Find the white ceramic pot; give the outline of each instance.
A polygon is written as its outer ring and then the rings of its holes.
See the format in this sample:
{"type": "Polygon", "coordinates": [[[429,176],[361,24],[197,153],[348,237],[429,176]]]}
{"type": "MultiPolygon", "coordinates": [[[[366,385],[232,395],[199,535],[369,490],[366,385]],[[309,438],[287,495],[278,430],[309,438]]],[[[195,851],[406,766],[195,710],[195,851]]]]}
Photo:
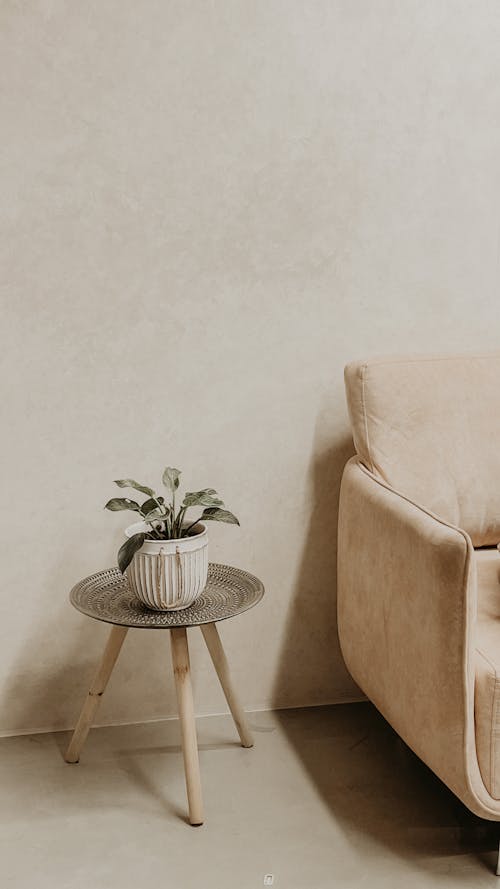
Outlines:
{"type": "MultiPolygon", "coordinates": [[[[130,565],[126,570],[127,579],[135,595],[149,608],[160,611],[180,610],[190,606],[202,592],[206,585],[208,572],[208,535],[206,526],[200,522],[192,529],[194,533],[183,539],[158,541],[146,540],[140,550],[136,552],[130,565]]],[[[137,532],[137,525],[132,525],[124,531],[129,538],[137,532]]]]}

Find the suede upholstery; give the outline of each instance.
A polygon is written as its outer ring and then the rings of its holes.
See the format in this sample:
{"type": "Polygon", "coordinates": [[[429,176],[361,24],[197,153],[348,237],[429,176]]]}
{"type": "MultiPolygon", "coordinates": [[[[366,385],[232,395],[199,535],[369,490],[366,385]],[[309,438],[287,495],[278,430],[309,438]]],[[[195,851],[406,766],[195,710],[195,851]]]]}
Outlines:
{"type": "MultiPolygon", "coordinates": [[[[470,448],[464,456],[465,481],[459,477],[459,450],[450,440],[457,427],[456,411],[466,429],[472,394],[468,371],[474,380],[485,379],[484,389],[475,392],[475,401],[490,398],[494,387],[486,379],[495,374],[500,393],[500,356],[479,358],[421,359],[431,370],[416,371],[417,358],[405,363],[401,360],[350,365],[346,370],[348,398],[358,456],[347,463],[341,485],[338,552],[338,623],[342,652],[351,675],[404,740],[473,812],[484,818],[500,821],[500,556],[496,548],[475,551],[472,540],[497,544],[494,527],[500,528],[494,490],[500,491],[500,470],[496,475],[493,449],[478,440],[494,434],[497,417],[491,419],[490,430],[461,433],[461,446],[470,448]],[[431,403],[434,392],[449,421],[448,466],[444,483],[439,477],[445,463],[446,421],[431,403]],[[474,460],[481,462],[476,472],[482,478],[474,491],[474,460]],[[390,405],[390,376],[393,380],[396,409],[390,405]],[[447,383],[438,384],[438,368],[442,366],[447,383]],[[481,492],[487,494],[487,505],[475,501],[481,492]],[[427,428],[439,414],[436,431],[427,428]],[[459,527],[451,518],[463,520],[467,527],[459,527]],[[491,474],[486,485],[485,462],[491,474]],[[457,488],[454,496],[451,483],[456,477],[457,488]]],[[[486,422],[488,411],[474,405],[469,414],[486,422]]]]}
{"type": "Polygon", "coordinates": [[[478,586],[478,609],[476,631],[475,678],[475,716],[477,751],[481,773],[485,784],[494,798],[500,801],[500,556],[498,549],[476,550],[478,586]]]}
{"type": "Polygon", "coordinates": [[[362,461],[372,472],[449,522],[467,531],[476,547],[500,542],[500,471],[500,354],[485,356],[466,356],[380,359],[350,364],[345,371],[347,398],[356,450],[362,461]]]}

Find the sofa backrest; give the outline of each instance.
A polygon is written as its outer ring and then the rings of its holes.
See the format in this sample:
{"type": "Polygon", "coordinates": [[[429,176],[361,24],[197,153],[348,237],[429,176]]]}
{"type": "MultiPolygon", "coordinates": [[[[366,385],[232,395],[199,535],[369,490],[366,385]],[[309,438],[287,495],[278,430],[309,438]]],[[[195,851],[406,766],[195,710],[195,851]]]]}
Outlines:
{"type": "Polygon", "coordinates": [[[348,364],[345,370],[346,393],[355,447],[362,462],[375,474],[420,505],[469,533],[475,547],[500,543],[500,353],[481,355],[400,357],[376,359],[348,364]]]}

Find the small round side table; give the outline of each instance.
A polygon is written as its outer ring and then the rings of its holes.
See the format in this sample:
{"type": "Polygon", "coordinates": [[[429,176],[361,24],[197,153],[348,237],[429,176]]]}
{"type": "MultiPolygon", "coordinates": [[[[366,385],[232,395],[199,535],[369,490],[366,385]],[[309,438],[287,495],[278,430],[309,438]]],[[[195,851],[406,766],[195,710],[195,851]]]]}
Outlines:
{"type": "Polygon", "coordinates": [[[203,594],[189,607],[183,610],[162,612],[150,610],[134,597],[124,576],[115,568],[99,572],[79,582],[70,592],[70,601],[75,608],[90,617],[113,625],[100,664],[85,701],[65,756],[66,763],[77,763],[91,726],[101,697],[105,690],[129,628],[166,629],[170,631],[172,661],[180,720],[190,825],[203,824],[203,807],[187,633],[187,627],[200,627],[244,748],[253,746],[253,740],[231,680],[228,664],[216,626],[216,622],[233,617],[256,605],[265,593],[261,581],[244,570],[220,564],[210,563],[208,581],[203,594]]]}

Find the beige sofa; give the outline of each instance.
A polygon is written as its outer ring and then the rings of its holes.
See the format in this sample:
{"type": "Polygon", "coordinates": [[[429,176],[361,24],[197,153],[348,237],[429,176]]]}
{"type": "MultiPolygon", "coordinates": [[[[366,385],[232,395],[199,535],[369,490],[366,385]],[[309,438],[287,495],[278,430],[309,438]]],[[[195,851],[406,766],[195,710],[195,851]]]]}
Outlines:
{"type": "Polygon", "coordinates": [[[495,545],[500,541],[500,354],[377,359],[348,365],[345,372],[347,400],[357,454],[345,467],[340,498],[338,569],[338,617],[340,641],[347,667],[360,687],[410,747],[476,815],[500,821],[500,555],[495,545]]]}

